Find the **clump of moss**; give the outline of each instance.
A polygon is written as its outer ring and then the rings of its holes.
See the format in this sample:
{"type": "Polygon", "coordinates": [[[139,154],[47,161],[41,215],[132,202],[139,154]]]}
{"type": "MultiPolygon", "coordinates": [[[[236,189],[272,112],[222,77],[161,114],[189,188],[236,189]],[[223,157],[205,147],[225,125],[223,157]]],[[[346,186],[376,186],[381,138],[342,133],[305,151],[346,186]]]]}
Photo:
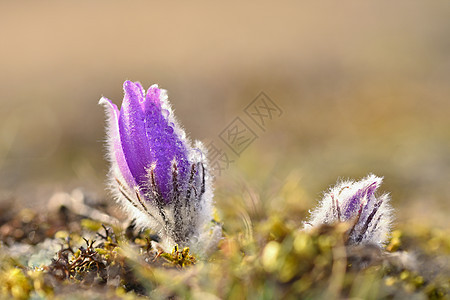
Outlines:
{"type": "Polygon", "coordinates": [[[171,253],[166,253],[164,252],[159,255],[164,258],[172,265],[176,266],[180,268],[186,267],[192,265],[196,263],[196,259],[192,254],[191,256],[189,247],[186,247],[181,250],[178,247],[178,245],[175,245],[171,253]]]}
{"type": "Polygon", "coordinates": [[[53,290],[50,284],[45,278],[46,272],[41,268],[28,268],[19,263],[16,259],[4,254],[0,254],[0,299],[6,299],[10,298],[19,299],[27,299],[33,296],[42,297],[53,296],[53,290]]]}
{"type": "MultiPolygon", "coordinates": [[[[47,229],[42,237],[55,243],[61,243],[61,248],[54,254],[52,262],[40,267],[30,267],[25,258],[34,252],[42,242],[35,244],[27,238],[14,239],[8,234],[0,245],[0,298],[42,298],[81,295],[86,298],[98,297],[109,298],[145,297],[182,299],[187,298],[288,298],[374,298],[425,297],[436,299],[448,297],[449,286],[448,259],[450,236],[446,231],[420,225],[402,224],[393,232],[385,249],[369,245],[350,246],[346,244],[351,222],[321,226],[309,231],[302,231],[301,217],[291,214],[291,210],[279,210],[267,216],[258,209],[256,214],[242,206],[238,211],[231,206],[229,211],[220,211],[230,219],[225,224],[224,238],[220,242],[216,251],[208,258],[200,258],[188,248],[175,247],[169,252],[164,252],[158,243],[158,237],[154,232],[137,230],[132,222],[127,228],[105,225],[98,221],[66,209],[63,214],[71,216],[65,224],[57,217],[43,215],[22,219],[26,214],[10,215],[0,223],[10,232],[32,219],[37,226],[47,229]]],[[[298,213],[307,214],[299,208],[298,213]]]]}
{"type": "Polygon", "coordinates": [[[4,298],[9,295],[17,299],[27,299],[29,296],[32,289],[32,283],[23,271],[22,269],[14,267],[10,267],[2,270],[0,276],[0,282],[2,282],[1,290],[1,294],[4,298]]]}

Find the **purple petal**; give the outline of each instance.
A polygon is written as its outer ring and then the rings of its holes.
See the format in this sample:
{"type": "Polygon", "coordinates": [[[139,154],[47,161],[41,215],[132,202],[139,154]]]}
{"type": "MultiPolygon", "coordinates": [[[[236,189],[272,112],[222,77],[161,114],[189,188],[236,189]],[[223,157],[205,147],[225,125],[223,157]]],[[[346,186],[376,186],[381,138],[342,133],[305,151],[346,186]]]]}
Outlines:
{"type": "Polygon", "coordinates": [[[102,97],[98,103],[102,105],[106,108],[108,117],[108,136],[109,150],[111,158],[112,164],[116,163],[118,167],[121,174],[129,187],[135,187],[135,182],[126,162],[122,148],[119,132],[119,126],[118,122],[119,116],[119,111],[116,105],[112,103],[109,99],[102,97]]]}
{"type": "Polygon", "coordinates": [[[145,119],[145,115],[142,109],[141,104],[145,102],[140,85],[135,84],[130,81],[125,81],[124,87],[125,94],[119,116],[119,131],[124,155],[130,171],[136,182],[143,189],[147,180],[147,173],[146,169],[149,168],[152,162],[152,157],[146,133],[145,119]]]}
{"type": "Polygon", "coordinates": [[[134,84],[138,89],[142,97],[145,97],[145,91],[140,82],[134,82],[134,84]]]}
{"type": "Polygon", "coordinates": [[[365,208],[366,210],[370,203],[369,202],[378,187],[377,181],[373,182],[369,185],[367,185],[360,189],[349,199],[347,203],[348,203],[344,213],[344,217],[347,219],[351,218],[360,208],[362,204],[364,205],[364,210],[365,208]],[[368,202],[363,204],[363,200],[366,196],[368,202]]]}
{"type": "Polygon", "coordinates": [[[364,196],[364,189],[359,189],[355,194],[351,196],[347,203],[348,203],[346,207],[343,216],[344,214],[344,219],[347,220],[351,218],[355,212],[359,210],[361,201],[364,196]]]}
{"type": "MultiPolygon", "coordinates": [[[[161,92],[159,88],[158,89],[158,85],[154,84],[148,90],[146,96],[146,104],[154,103],[160,107],[161,105],[160,100],[160,96],[161,92]]],[[[145,107],[144,110],[146,110],[145,107]]]]}
{"type": "Polygon", "coordinates": [[[135,93],[139,93],[139,101],[141,105],[142,111],[146,110],[145,109],[145,100],[144,102],[145,96],[145,91],[140,82],[134,82],[135,87],[133,87],[133,92],[135,93]]]}
{"type": "Polygon", "coordinates": [[[364,219],[366,219],[375,205],[374,201],[376,201],[375,195],[375,192],[379,186],[379,182],[375,181],[376,182],[372,182],[367,188],[366,186],[366,194],[367,202],[365,205],[361,214],[361,218],[364,219]]]}
{"type": "Polygon", "coordinates": [[[148,90],[145,101],[145,126],[147,138],[150,146],[152,156],[156,165],[155,172],[156,180],[163,198],[168,202],[170,201],[171,192],[173,187],[172,178],[172,169],[173,161],[176,161],[178,172],[178,182],[182,190],[187,179],[189,163],[188,158],[188,152],[186,143],[176,134],[175,125],[168,120],[172,119],[169,116],[170,112],[161,107],[161,92],[155,84],[148,90]]]}
{"type": "Polygon", "coordinates": [[[378,182],[374,182],[368,186],[367,191],[367,197],[370,199],[374,194],[378,187],[378,182]]]}

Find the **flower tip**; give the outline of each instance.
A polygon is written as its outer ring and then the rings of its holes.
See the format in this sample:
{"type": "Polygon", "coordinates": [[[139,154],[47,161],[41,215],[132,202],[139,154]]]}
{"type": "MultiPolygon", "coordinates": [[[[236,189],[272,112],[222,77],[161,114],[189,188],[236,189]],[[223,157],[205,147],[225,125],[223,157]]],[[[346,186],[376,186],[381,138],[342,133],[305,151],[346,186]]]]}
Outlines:
{"type": "Polygon", "coordinates": [[[152,90],[159,89],[159,88],[158,84],[154,84],[149,87],[149,91],[152,90]]]}
{"type": "Polygon", "coordinates": [[[123,88],[126,92],[126,89],[130,87],[134,87],[135,86],[134,82],[130,81],[131,80],[126,80],[126,82],[125,80],[123,84],[123,88]]]}
{"type": "Polygon", "coordinates": [[[98,103],[100,105],[112,105],[110,106],[114,105],[111,100],[110,100],[105,97],[101,97],[98,103]]]}
{"type": "Polygon", "coordinates": [[[146,97],[146,101],[148,101],[152,103],[158,104],[160,103],[160,99],[161,91],[158,86],[158,84],[152,84],[147,91],[146,97]]]}
{"type": "Polygon", "coordinates": [[[369,174],[364,180],[368,186],[373,185],[374,185],[374,190],[378,189],[381,185],[383,181],[384,177],[379,177],[373,174],[369,174]]]}
{"type": "Polygon", "coordinates": [[[142,102],[142,100],[139,100],[144,98],[145,92],[140,82],[133,82],[129,80],[126,80],[123,85],[123,89],[126,97],[134,98],[142,102]]]}
{"type": "Polygon", "coordinates": [[[382,177],[380,177],[372,173],[371,173],[365,178],[378,182],[376,183],[381,183],[383,181],[384,177],[380,176],[382,177]]]}

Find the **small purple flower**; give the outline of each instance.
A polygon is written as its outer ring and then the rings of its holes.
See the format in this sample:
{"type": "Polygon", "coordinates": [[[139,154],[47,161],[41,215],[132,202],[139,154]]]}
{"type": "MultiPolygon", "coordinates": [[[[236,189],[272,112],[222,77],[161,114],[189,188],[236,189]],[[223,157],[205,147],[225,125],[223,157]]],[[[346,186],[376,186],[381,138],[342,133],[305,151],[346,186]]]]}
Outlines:
{"type": "Polygon", "coordinates": [[[139,226],[152,228],[160,234],[164,246],[171,247],[175,244],[186,245],[194,245],[199,243],[209,229],[208,225],[212,218],[212,178],[209,172],[205,149],[198,140],[193,147],[184,131],[178,124],[170,107],[166,91],[153,84],[146,92],[139,82],[124,81],[125,96],[120,110],[109,100],[103,97],[98,103],[105,107],[108,116],[107,133],[108,158],[111,164],[110,175],[110,185],[117,199],[135,220],[139,226]]]}
{"type": "Polygon", "coordinates": [[[339,183],[331,189],[324,196],[320,204],[311,214],[310,220],[304,224],[306,229],[319,226],[322,224],[332,224],[338,222],[355,221],[354,225],[350,230],[349,235],[348,244],[375,244],[381,246],[386,242],[392,221],[392,209],[389,203],[390,198],[388,194],[384,194],[380,196],[375,196],[376,191],[382,183],[382,178],[372,175],[370,175],[358,182],[350,181],[344,181],[339,183]]]}

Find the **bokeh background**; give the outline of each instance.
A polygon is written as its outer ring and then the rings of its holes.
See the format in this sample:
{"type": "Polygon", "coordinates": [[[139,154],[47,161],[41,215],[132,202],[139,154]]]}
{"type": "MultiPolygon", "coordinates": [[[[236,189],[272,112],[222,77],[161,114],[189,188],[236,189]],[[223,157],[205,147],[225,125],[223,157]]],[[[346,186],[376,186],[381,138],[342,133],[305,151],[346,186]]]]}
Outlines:
{"type": "Polygon", "coordinates": [[[139,81],[146,87],[156,82],[166,89],[178,118],[193,138],[208,141],[212,140],[225,149],[217,135],[237,116],[244,116],[243,109],[263,90],[283,110],[283,114],[269,123],[265,132],[254,128],[259,138],[238,157],[229,155],[236,161],[217,178],[216,202],[223,206],[233,194],[238,201],[263,202],[266,209],[286,208],[299,199],[288,196],[302,194],[310,207],[337,178],[360,178],[371,172],[386,178],[381,190],[391,192],[399,222],[417,220],[441,227],[449,227],[450,193],[450,7],[449,1],[377,1],[369,4],[358,1],[320,3],[291,1],[276,4],[269,2],[219,2],[157,4],[146,1],[122,2],[110,1],[10,2],[2,1],[0,7],[0,202],[12,201],[41,209],[53,193],[79,187],[97,197],[107,197],[104,187],[107,165],[104,159],[104,114],[97,102],[102,95],[121,103],[123,80],[139,81]],[[295,189],[294,195],[285,190],[295,189]]]}

